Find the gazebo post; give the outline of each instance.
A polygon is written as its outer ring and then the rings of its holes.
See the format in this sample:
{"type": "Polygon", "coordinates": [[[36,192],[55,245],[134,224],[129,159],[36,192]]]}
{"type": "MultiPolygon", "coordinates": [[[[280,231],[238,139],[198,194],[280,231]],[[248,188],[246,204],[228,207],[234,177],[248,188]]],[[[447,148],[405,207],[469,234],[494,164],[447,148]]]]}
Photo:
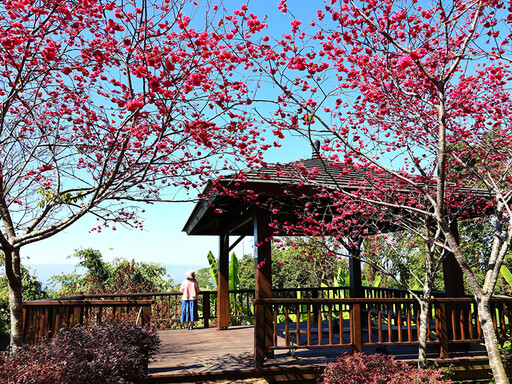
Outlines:
{"type": "MultiPolygon", "coordinates": [[[[364,293],[362,283],[361,261],[360,256],[360,249],[362,242],[358,241],[356,246],[352,246],[349,250],[349,263],[350,285],[349,294],[350,292],[350,298],[364,298],[364,293]]],[[[363,334],[362,327],[362,320],[363,322],[361,304],[355,303],[352,308],[350,317],[352,334],[353,348],[352,346],[353,352],[362,352],[362,348],[363,342],[362,338],[363,334]]]]}
{"type": "MultiPolygon", "coordinates": [[[[268,298],[272,298],[272,278],[271,269],[272,265],[271,252],[271,241],[272,231],[270,227],[270,213],[262,208],[256,207],[253,213],[254,243],[255,275],[255,299],[268,298]]],[[[262,367],[266,355],[271,358],[264,348],[272,342],[272,313],[270,308],[262,305],[255,305],[255,329],[254,351],[255,367],[262,367]]]]}
{"type": "MultiPolygon", "coordinates": [[[[443,273],[445,288],[445,293],[447,297],[461,297],[465,296],[464,287],[463,271],[455,258],[454,254],[450,252],[445,258],[443,262],[443,273]]],[[[455,219],[450,225],[450,229],[455,235],[458,244],[459,242],[459,236],[457,222],[455,219]]]]}
{"type": "Polygon", "coordinates": [[[362,284],[362,276],[360,254],[360,248],[350,250],[349,264],[350,284],[349,292],[350,294],[350,298],[360,298],[364,297],[364,294],[362,284]]]}
{"type": "Polygon", "coordinates": [[[219,253],[218,276],[218,286],[217,315],[218,324],[217,327],[218,330],[227,330],[229,325],[229,234],[225,229],[219,237],[219,253]]]}
{"type": "MultiPolygon", "coordinates": [[[[453,253],[449,252],[443,261],[443,276],[445,288],[445,295],[450,298],[465,297],[463,272],[453,253]]],[[[451,334],[453,329],[452,324],[452,317],[451,313],[455,308],[453,305],[445,304],[440,307],[441,313],[441,321],[445,324],[441,324],[445,330],[440,336],[440,358],[449,358],[449,345],[448,341],[449,337],[454,337],[451,334]]],[[[450,225],[451,232],[455,235],[458,244],[459,242],[458,223],[454,219],[450,225]]],[[[470,345],[460,344],[456,345],[457,350],[465,350],[470,345]]],[[[464,316],[462,317],[467,318],[467,313],[465,309],[461,309],[464,314],[456,314],[457,317],[464,316]]]]}

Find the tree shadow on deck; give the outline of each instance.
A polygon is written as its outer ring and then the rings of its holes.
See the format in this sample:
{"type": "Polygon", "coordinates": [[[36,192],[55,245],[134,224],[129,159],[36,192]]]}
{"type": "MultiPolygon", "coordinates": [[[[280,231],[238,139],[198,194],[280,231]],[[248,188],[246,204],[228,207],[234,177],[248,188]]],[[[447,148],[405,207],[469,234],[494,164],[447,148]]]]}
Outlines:
{"type": "MultiPolygon", "coordinates": [[[[154,360],[149,367],[149,373],[190,373],[228,371],[254,369],[254,326],[235,326],[226,331],[219,331],[215,328],[200,328],[192,330],[166,330],[158,332],[163,342],[154,360]]],[[[323,348],[303,349],[292,344],[288,348],[275,350],[275,358],[267,360],[263,366],[270,367],[300,365],[322,365],[326,362],[334,360],[345,352],[350,353],[351,348],[347,346],[336,348],[323,348]]],[[[399,346],[373,347],[364,347],[363,351],[368,354],[382,353],[393,355],[400,359],[417,359],[417,345],[401,345],[399,346]]],[[[455,357],[459,355],[468,357],[482,354],[484,350],[483,345],[472,345],[459,352],[454,351],[450,352],[455,357]]],[[[438,345],[428,345],[428,359],[434,359],[438,357],[438,345]]],[[[284,345],[282,339],[280,344],[284,345]]],[[[280,339],[284,338],[280,334],[280,339]]]]}
{"type": "Polygon", "coordinates": [[[222,370],[231,370],[253,368],[254,332],[252,326],[244,326],[240,327],[232,327],[226,331],[218,331],[214,328],[186,330],[167,330],[158,332],[163,342],[154,362],[150,364],[149,369],[150,373],[163,372],[208,372],[222,370]]]}

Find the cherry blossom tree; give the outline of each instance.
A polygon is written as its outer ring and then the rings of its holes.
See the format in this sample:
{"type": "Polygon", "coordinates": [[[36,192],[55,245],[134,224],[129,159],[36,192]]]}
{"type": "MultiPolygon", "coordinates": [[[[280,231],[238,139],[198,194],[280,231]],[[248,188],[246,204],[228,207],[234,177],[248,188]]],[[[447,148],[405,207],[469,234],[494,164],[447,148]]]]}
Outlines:
{"type": "Polygon", "coordinates": [[[140,227],[143,208],[136,203],[176,201],[176,190],[196,189],[206,179],[244,159],[249,165],[262,160],[257,153],[259,134],[245,110],[251,96],[245,84],[233,77],[233,70],[241,60],[225,49],[225,37],[211,28],[209,16],[188,1],[150,0],[137,1],[79,0],[23,0],[2,2],[0,6],[0,216],[0,249],[4,254],[10,292],[11,344],[14,348],[22,345],[22,310],[20,252],[23,246],[48,238],[69,227],[86,214],[97,216],[98,225],[94,230],[121,225],[140,227]],[[196,12],[201,14],[204,26],[190,17],[196,12]]]}
{"type": "Polygon", "coordinates": [[[489,304],[503,260],[512,239],[511,189],[512,127],[509,118],[512,106],[510,95],[510,1],[437,1],[427,2],[391,0],[328,0],[312,20],[298,20],[293,15],[294,9],[283,0],[279,4],[279,9],[290,16],[290,30],[278,38],[252,32],[251,27],[257,19],[246,7],[237,11],[235,22],[231,17],[228,29],[235,23],[242,26],[234,37],[236,49],[249,59],[254,80],[272,89],[277,96],[271,100],[276,107],[271,115],[259,112],[278,136],[282,137],[288,132],[299,134],[307,140],[320,139],[325,169],[297,170],[308,183],[330,167],[338,168],[336,173],[347,177],[350,171],[358,171],[363,176],[348,186],[341,183],[335,190],[322,190],[323,196],[334,201],[328,221],[313,201],[302,223],[314,222],[317,233],[353,230],[353,216],[379,218],[395,226],[411,229],[433,247],[453,253],[475,297],[490,363],[496,383],[508,383],[500,356],[489,304]],[[484,283],[479,283],[458,240],[456,221],[475,215],[485,216],[495,224],[494,241],[484,283]]]}

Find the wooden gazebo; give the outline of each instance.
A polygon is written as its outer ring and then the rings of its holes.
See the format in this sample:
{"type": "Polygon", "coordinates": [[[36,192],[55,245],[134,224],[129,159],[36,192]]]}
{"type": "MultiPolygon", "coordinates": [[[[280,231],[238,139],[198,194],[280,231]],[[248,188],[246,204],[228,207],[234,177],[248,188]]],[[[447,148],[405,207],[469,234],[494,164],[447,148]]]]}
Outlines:
{"type": "MultiPolygon", "coordinates": [[[[295,165],[286,165],[276,164],[246,172],[241,176],[234,175],[209,184],[202,195],[206,197],[196,205],[183,230],[189,235],[212,235],[219,236],[219,258],[217,324],[219,330],[227,330],[229,322],[229,252],[246,236],[254,236],[254,260],[260,267],[255,269],[255,294],[256,302],[272,298],[272,284],[271,271],[272,259],[270,238],[274,235],[283,235],[270,226],[272,220],[292,221],[293,217],[286,208],[271,212],[263,202],[281,202],[275,206],[300,208],[304,201],[297,196],[313,195],[318,184],[327,189],[354,188],[354,182],[363,178],[363,174],[354,171],[342,172],[339,167],[326,165],[325,161],[317,156],[299,161],[299,168],[305,172],[315,169],[315,184],[311,184],[297,174],[295,165]],[[236,237],[235,241],[229,241],[232,236],[236,237]]],[[[264,346],[271,344],[272,326],[272,313],[262,305],[256,305],[255,310],[255,361],[257,366],[263,362],[265,350],[264,346]]],[[[447,256],[443,265],[446,298],[464,297],[463,274],[452,254],[447,256]]],[[[358,257],[359,249],[355,247],[349,249],[350,299],[365,298],[361,280],[361,262],[358,257]]],[[[351,340],[352,344],[363,344],[351,340]]]]}

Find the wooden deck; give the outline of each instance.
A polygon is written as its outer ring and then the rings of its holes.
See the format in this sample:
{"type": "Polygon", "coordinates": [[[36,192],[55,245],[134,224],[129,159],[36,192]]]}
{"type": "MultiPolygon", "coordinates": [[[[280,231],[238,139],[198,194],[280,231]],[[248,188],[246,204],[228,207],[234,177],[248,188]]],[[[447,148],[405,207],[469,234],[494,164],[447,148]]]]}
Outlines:
{"type": "Polygon", "coordinates": [[[287,378],[301,380],[309,378],[315,379],[321,366],[321,361],[312,362],[307,366],[298,365],[298,358],[288,355],[286,351],[280,351],[275,354],[275,359],[269,360],[263,369],[254,369],[254,326],[237,326],[225,331],[219,331],[215,328],[184,330],[165,330],[159,332],[162,342],[159,352],[154,361],[149,365],[150,383],[193,382],[199,382],[209,380],[255,378],[265,378],[272,381],[287,378]]]}
{"type": "MultiPolygon", "coordinates": [[[[414,364],[417,356],[418,330],[417,320],[419,311],[418,303],[403,291],[388,289],[366,288],[365,298],[347,298],[346,288],[338,287],[276,290],[276,298],[254,299],[254,291],[234,291],[229,293],[234,301],[232,319],[252,318],[257,326],[255,330],[252,326],[232,327],[226,331],[218,331],[214,328],[206,329],[160,331],[163,343],[155,361],[150,365],[151,383],[192,382],[203,382],[208,380],[262,378],[270,382],[284,381],[305,382],[310,378],[312,383],[327,361],[332,360],[344,352],[361,351],[368,354],[387,353],[414,364]],[[266,356],[273,353],[275,358],[265,360],[266,356]]],[[[31,343],[48,334],[53,335],[65,324],[69,326],[113,318],[140,323],[171,327],[179,323],[180,294],[175,292],[108,295],[104,297],[84,296],[24,303],[24,337],[31,343]]],[[[476,305],[473,298],[455,298],[433,297],[429,303],[428,360],[441,365],[453,365],[472,379],[476,379],[474,371],[479,370],[488,378],[483,338],[476,305]]],[[[510,328],[512,321],[512,298],[493,298],[492,303],[493,321],[497,336],[502,341],[512,340],[510,328]]],[[[216,292],[203,292],[201,303],[203,308],[201,323],[208,324],[216,315],[211,298],[216,292]]]]}
{"type": "MultiPolygon", "coordinates": [[[[254,378],[264,378],[271,382],[278,381],[313,382],[322,369],[326,361],[333,360],[343,352],[349,352],[348,348],[333,349],[295,350],[292,357],[287,350],[275,350],[275,358],[267,360],[261,369],[254,368],[254,328],[250,326],[231,327],[226,331],[218,331],[214,328],[187,330],[168,330],[160,331],[162,344],[156,358],[149,366],[150,378],[149,383],[194,382],[200,382],[210,380],[254,378]]],[[[486,365],[486,359],[481,356],[482,348],[478,346],[473,346],[469,350],[450,353],[454,357],[445,363],[452,363],[456,360],[463,361],[466,365],[471,364],[486,365]]],[[[417,346],[397,346],[378,351],[392,354],[401,359],[414,361],[417,356],[417,346]]],[[[438,351],[433,347],[429,352],[429,358],[437,361],[438,351]]],[[[370,348],[363,351],[368,354],[377,353],[377,348],[370,348]]]]}

